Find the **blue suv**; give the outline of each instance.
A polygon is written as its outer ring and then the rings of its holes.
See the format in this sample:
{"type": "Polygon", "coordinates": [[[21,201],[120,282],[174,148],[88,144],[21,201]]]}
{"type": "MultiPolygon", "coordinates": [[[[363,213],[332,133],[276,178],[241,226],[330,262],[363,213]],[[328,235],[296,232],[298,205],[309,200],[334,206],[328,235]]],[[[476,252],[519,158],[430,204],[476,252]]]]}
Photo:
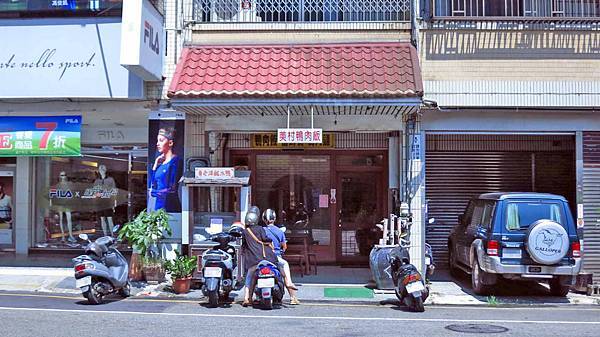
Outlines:
{"type": "Polygon", "coordinates": [[[576,227],[565,197],[550,194],[534,193],[487,193],[475,198],[470,201],[463,215],[459,216],[459,223],[451,232],[448,242],[450,272],[454,274],[459,268],[471,275],[472,288],[476,294],[484,295],[489,293],[500,277],[512,280],[526,280],[547,281],[554,296],[565,296],[581,268],[581,249],[576,227]]]}

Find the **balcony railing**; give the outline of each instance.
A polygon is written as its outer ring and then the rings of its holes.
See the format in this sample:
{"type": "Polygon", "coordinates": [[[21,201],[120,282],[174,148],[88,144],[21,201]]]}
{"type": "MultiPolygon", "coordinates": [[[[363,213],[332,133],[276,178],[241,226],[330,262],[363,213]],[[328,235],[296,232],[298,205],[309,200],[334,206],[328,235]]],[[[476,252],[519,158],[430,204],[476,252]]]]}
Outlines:
{"type": "Polygon", "coordinates": [[[334,22],[387,22],[410,21],[411,0],[268,0],[194,0],[193,16],[194,22],[216,23],[232,22],[236,23],[245,22],[334,22]]]}
{"type": "Polygon", "coordinates": [[[550,18],[589,18],[600,17],[600,0],[433,0],[434,6],[434,14],[438,17],[527,17],[550,18]]]}

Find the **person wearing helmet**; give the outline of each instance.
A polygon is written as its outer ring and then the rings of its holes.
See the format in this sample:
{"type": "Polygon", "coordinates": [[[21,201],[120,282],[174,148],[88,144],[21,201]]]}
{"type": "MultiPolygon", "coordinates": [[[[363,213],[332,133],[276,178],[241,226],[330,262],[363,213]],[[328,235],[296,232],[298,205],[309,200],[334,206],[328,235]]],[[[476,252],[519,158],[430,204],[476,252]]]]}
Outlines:
{"type": "Polygon", "coordinates": [[[273,246],[275,255],[277,256],[279,269],[283,272],[285,285],[290,295],[290,305],[298,305],[300,303],[296,295],[297,288],[292,281],[291,274],[288,262],[282,257],[283,254],[287,248],[285,233],[281,229],[275,225],[276,217],[276,212],[271,209],[267,209],[263,212],[262,216],[267,236],[271,239],[273,246]]]}
{"type": "Polygon", "coordinates": [[[266,234],[265,229],[259,225],[259,212],[249,211],[245,217],[245,229],[242,234],[242,244],[241,249],[244,260],[247,267],[245,284],[246,288],[243,306],[249,306],[252,302],[252,296],[254,291],[255,281],[254,276],[257,266],[260,261],[265,260],[277,265],[278,261],[271,247],[271,240],[266,234]]]}

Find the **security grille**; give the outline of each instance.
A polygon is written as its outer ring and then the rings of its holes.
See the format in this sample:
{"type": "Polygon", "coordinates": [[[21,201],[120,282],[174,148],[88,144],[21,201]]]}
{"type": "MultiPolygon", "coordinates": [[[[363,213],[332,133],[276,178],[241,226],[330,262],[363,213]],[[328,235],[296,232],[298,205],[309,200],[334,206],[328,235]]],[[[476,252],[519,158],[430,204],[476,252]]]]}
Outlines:
{"type": "Polygon", "coordinates": [[[584,226],[584,269],[588,272],[593,272],[593,283],[600,283],[600,132],[584,132],[583,137],[583,151],[584,159],[583,182],[584,226]]]}
{"type": "Polygon", "coordinates": [[[596,17],[600,17],[600,0],[434,0],[434,6],[435,16],[466,17],[484,17],[488,16],[499,17],[566,17],[575,18],[596,17]]]}
{"type": "Polygon", "coordinates": [[[565,196],[574,207],[575,200],[575,179],[574,136],[501,135],[429,134],[426,140],[426,199],[428,199],[428,216],[436,219],[433,231],[427,234],[427,240],[432,246],[436,264],[444,269],[447,265],[448,250],[447,243],[449,233],[457,223],[458,215],[463,213],[469,199],[483,193],[498,192],[547,192],[565,196]]]}
{"type": "Polygon", "coordinates": [[[410,21],[411,0],[372,0],[368,1],[358,0],[290,0],[286,1],[276,0],[194,0],[193,16],[196,22],[377,22],[410,21]]]}

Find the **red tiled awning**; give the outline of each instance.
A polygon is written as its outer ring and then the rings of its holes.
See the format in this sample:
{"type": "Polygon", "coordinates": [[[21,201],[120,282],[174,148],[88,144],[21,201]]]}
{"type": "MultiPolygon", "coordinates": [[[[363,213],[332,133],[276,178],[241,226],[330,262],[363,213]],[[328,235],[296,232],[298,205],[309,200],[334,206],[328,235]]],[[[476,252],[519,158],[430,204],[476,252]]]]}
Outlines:
{"type": "Polygon", "coordinates": [[[207,98],[333,98],[420,98],[423,94],[423,90],[416,50],[408,43],[363,43],[358,44],[281,45],[211,46],[197,46],[184,48],[168,92],[169,97],[178,99],[207,98]]]}

